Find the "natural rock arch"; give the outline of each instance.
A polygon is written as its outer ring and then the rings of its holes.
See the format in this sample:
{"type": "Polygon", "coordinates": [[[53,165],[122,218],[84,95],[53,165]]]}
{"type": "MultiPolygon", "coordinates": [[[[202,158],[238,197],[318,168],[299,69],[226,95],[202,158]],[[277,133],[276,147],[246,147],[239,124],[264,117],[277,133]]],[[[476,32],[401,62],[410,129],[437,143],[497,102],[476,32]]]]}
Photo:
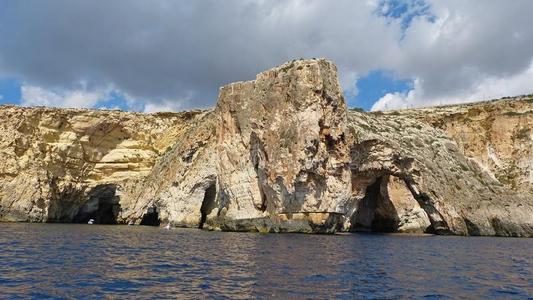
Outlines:
{"type": "Polygon", "coordinates": [[[384,175],[375,179],[366,189],[365,197],[359,201],[356,211],[352,217],[352,231],[394,232],[414,232],[418,233],[427,232],[432,230],[431,223],[428,215],[415,198],[402,179],[389,175],[384,175]]]}
{"type": "Polygon", "coordinates": [[[159,209],[157,206],[153,205],[149,207],[148,207],[146,212],[143,216],[141,220],[140,225],[153,226],[158,226],[162,223],[159,217],[159,209]]]}

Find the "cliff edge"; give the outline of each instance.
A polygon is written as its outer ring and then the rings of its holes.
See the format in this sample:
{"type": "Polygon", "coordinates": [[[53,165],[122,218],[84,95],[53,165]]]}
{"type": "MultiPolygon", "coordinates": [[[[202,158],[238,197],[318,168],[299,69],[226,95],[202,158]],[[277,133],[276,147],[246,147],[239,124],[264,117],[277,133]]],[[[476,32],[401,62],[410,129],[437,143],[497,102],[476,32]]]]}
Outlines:
{"type": "Polygon", "coordinates": [[[428,232],[441,234],[520,236],[533,236],[533,201],[531,183],[531,101],[520,102],[520,109],[511,108],[506,111],[481,104],[474,110],[460,106],[370,114],[347,110],[334,64],[323,59],[293,61],[259,74],[255,80],[230,84],[221,88],[217,105],[213,110],[172,114],[146,115],[118,112],[2,107],[0,113],[4,126],[0,149],[4,154],[0,174],[0,220],[42,222],[84,222],[91,217],[99,223],[127,223],[158,225],[162,222],[180,226],[238,231],[331,233],[337,231],[428,232]],[[510,168],[517,174],[506,180],[501,170],[510,168]],[[467,130],[473,134],[469,135],[456,134],[467,130]],[[475,135],[483,130],[483,140],[475,135]]]}
{"type": "Polygon", "coordinates": [[[400,115],[416,119],[443,130],[449,136],[456,141],[461,151],[467,156],[473,158],[477,162],[496,179],[510,188],[515,190],[533,194],[533,95],[529,95],[483,102],[408,110],[385,112],[390,115],[400,115]]]}

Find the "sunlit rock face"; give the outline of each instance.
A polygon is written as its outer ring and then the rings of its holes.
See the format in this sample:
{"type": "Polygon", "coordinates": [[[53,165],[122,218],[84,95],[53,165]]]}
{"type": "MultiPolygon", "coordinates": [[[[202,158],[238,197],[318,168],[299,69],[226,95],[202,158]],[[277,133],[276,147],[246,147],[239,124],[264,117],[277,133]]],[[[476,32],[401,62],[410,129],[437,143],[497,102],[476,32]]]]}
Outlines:
{"type": "MultiPolygon", "coordinates": [[[[518,193],[500,183],[487,172],[474,160],[464,156],[455,142],[448,137],[444,132],[409,117],[380,113],[368,114],[352,111],[349,114],[348,131],[354,140],[351,150],[352,188],[356,199],[364,196],[369,186],[379,178],[387,175],[396,177],[412,195],[426,213],[431,224],[427,231],[444,234],[483,235],[504,235],[531,236],[533,225],[532,196],[526,193],[518,193]]],[[[358,210],[356,205],[353,210],[358,210]]]]}
{"type": "Polygon", "coordinates": [[[42,108],[24,108],[12,106],[1,106],[0,114],[0,221],[54,222],[86,222],[91,218],[103,223],[116,223],[121,207],[120,196],[126,183],[147,176],[162,155],[174,145],[181,132],[190,125],[200,112],[146,114],[115,111],[42,108]]]}
{"type": "Polygon", "coordinates": [[[342,229],[396,232],[430,232],[442,234],[466,234],[531,236],[533,213],[530,196],[517,193],[504,186],[483,169],[478,163],[466,157],[454,141],[443,132],[409,117],[402,117],[395,114],[367,114],[346,110],[333,65],[325,60],[303,60],[289,63],[260,74],[254,81],[235,83],[222,88],[216,110],[219,118],[217,150],[218,156],[217,172],[219,185],[217,223],[221,224],[220,218],[234,222],[241,220],[249,225],[250,219],[264,220],[289,212],[339,213],[343,215],[342,229]]]}
{"type": "Polygon", "coordinates": [[[533,193],[533,95],[477,103],[454,105],[438,107],[386,112],[388,114],[401,115],[417,119],[445,131],[447,135],[456,141],[461,152],[472,158],[501,183],[515,190],[533,193]]]}
{"type": "Polygon", "coordinates": [[[43,222],[85,222],[89,217],[103,223],[185,226],[216,230],[279,232],[332,233],[339,230],[474,235],[533,236],[533,199],[529,177],[531,173],[529,117],[523,117],[533,106],[532,101],[521,101],[515,113],[511,104],[506,116],[491,118],[483,103],[478,110],[468,110],[470,131],[480,130],[476,124],[483,124],[482,135],[492,137],[481,142],[473,135],[465,141],[458,139],[456,114],[426,116],[426,110],[404,112],[368,113],[347,110],[337,78],[336,66],[324,59],[293,61],[259,74],[255,80],[230,84],[221,88],[217,105],[213,110],[172,114],[145,115],[120,112],[3,107],[0,111],[3,129],[0,147],[3,157],[0,167],[0,220],[43,222]],[[507,167],[516,164],[517,176],[506,182],[496,166],[507,167]],[[510,130],[513,142],[505,142],[510,130]],[[480,149],[490,149],[485,157],[480,149]],[[519,113],[521,118],[506,118],[519,113]]]}
{"type": "Polygon", "coordinates": [[[194,227],[202,227],[208,215],[212,213],[216,214],[218,210],[212,211],[216,207],[217,189],[217,174],[216,167],[218,160],[216,149],[216,118],[211,110],[198,115],[180,133],[175,143],[157,162],[148,175],[133,182],[129,182],[124,188],[122,199],[125,207],[119,217],[120,222],[140,224],[144,218],[156,211],[158,219],[165,225],[169,223],[173,226],[194,227]]]}
{"type": "Polygon", "coordinates": [[[338,205],[350,199],[349,149],[345,134],[347,112],[336,75],[336,66],[325,60],[303,60],[291,62],[258,75],[256,80],[231,84],[221,88],[217,111],[219,120],[217,153],[219,160],[217,168],[219,181],[220,209],[224,216],[231,219],[250,218],[289,212],[336,212],[338,205]]]}

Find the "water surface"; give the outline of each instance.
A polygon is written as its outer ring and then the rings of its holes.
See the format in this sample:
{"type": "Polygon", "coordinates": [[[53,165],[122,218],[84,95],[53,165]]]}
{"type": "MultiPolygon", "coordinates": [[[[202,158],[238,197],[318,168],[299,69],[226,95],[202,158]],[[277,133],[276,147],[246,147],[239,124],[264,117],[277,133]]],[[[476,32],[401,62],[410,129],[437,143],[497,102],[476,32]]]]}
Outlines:
{"type": "Polygon", "coordinates": [[[148,298],[396,298],[401,297],[412,298],[514,298],[521,299],[533,297],[533,239],[474,237],[354,234],[338,235],[268,234],[212,232],[189,229],[166,230],[156,227],[59,224],[20,224],[0,223],[0,298],[148,298]]]}

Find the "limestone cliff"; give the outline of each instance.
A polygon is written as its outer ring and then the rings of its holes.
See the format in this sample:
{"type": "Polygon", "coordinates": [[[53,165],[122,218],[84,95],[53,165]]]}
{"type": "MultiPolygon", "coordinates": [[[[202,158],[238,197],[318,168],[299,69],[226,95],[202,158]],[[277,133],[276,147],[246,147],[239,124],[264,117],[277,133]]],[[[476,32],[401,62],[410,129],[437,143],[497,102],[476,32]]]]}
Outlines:
{"type": "MultiPolygon", "coordinates": [[[[433,232],[443,234],[533,236],[533,199],[531,195],[531,159],[523,154],[531,155],[531,137],[510,145],[499,138],[509,135],[523,137],[525,130],[530,130],[530,119],[513,119],[506,122],[519,122],[519,127],[503,127],[490,111],[466,114],[471,119],[492,121],[480,121],[499,160],[518,169],[517,185],[503,179],[479,152],[466,149],[478,149],[475,137],[467,141],[457,139],[457,121],[450,121],[450,114],[427,113],[422,110],[370,114],[347,110],[338,81],[335,64],[323,59],[293,61],[257,75],[255,80],[230,84],[221,88],[217,106],[209,111],[174,114],[145,115],[118,112],[14,108],[4,106],[0,111],[5,128],[1,146],[5,158],[2,162],[0,214],[3,220],[44,221],[82,221],[96,216],[101,223],[129,223],[155,225],[168,222],[176,226],[199,227],[227,230],[248,230],[270,232],[324,232],[368,230],[391,232],[433,232]]],[[[524,114],[528,107],[502,112],[501,116],[524,114]]]]}
{"type": "MultiPolygon", "coordinates": [[[[400,226],[411,218],[415,224],[425,224],[429,221],[434,232],[477,235],[507,235],[530,236],[533,222],[533,208],[531,196],[511,190],[496,180],[475,161],[464,156],[455,142],[443,132],[411,118],[394,115],[374,115],[351,112],[350,125],[355,141],[351,150],[352,156],[352,166],[353,186],[360,196],[363,191],[366,197],[377,198],[368,191],[378,194],[378,200],[383,199],[396,210],[396,217],[391,207],[387,219],[396,219],[400,226]],[[402,203],[407,199],[417,211],[418,219],[408,215],[402,216],[401,211],[409,211],[402,203]],[[369,185],[376,180],[381,181],[380,187],[369,185]],[[424,215],[416,204],[424,211],[424,215]],[[385,190],[384,185],[390,187],[385,190]]],[[[382,218],[384,214],[378,213],[374,217],[382,218]]],[[[357,221],[358,207],[355,211],[355,220],[357,221]]],[[[416,214],[413,209],[410,214],[416,214]]],[[[384,226],[382,221],[378,226],[384,226]]]]}
{"type": "Polygon", "coordinates": [[[216,185],[217,181],[216,165],[218,161],[215,148],[216,140],[216,123],[213,111],[208,111],[200,115],[183,130],[173,147],[164,154],[147,176],[131,182],[125,187],[121,202],[123,208],[119,217],[120,221],[126,223],[132,222],[151,225],[159,223],[158,219],[171,223],[175,226],[197,227],[205,221],[206,214],[213,209],[217,191],[216,185]],[[153,222],[148,218],[155,216],[153,222]]]}
{"type": "Polygon", "coordinates": [[[222,88],[217,107],[219,117],[218,150],[219,157],[218,172],[221,202],[224,216],[231,219],[249,218],[282,213],[301,212],[336,212],[337,200],[349,198],[350,191],[345,187],[350,183],[349,148],[345,134],[347,119],[346,108],[336,76],[336,67],[328,61],[296,62],[259,74],[255,81],[235,83],[222,88]]]}
{"type": "Polygon", "coordinates": [[[408,116],[424,122],[443,130],[458,143],[459,148],[465,155],[474,159],[502,183],[515,190],[533,193],[533,95],[502,99],[493,101],[468,104],[387,112],[387,114],[408,116]]]}
{"type": "MultiPolygon", "coordinates": [[[[0,198],[0,220],[9,221],[50,222],[70,222],[79,218],[83,221],[91,211],[98,209],[100,200],[100,209],[108,210],[118,214],[120,189],[124,182],[146,176],[164,152],[170,149],[183,130],[194,124],[190,121],[202,113],[198,112],[146,114],[105,111],[41,108],[23,108],[12,106],[1,106],[0,111],[0,198]]],[[[110,220],[97,220],[105,223],[110,220]]]]}

